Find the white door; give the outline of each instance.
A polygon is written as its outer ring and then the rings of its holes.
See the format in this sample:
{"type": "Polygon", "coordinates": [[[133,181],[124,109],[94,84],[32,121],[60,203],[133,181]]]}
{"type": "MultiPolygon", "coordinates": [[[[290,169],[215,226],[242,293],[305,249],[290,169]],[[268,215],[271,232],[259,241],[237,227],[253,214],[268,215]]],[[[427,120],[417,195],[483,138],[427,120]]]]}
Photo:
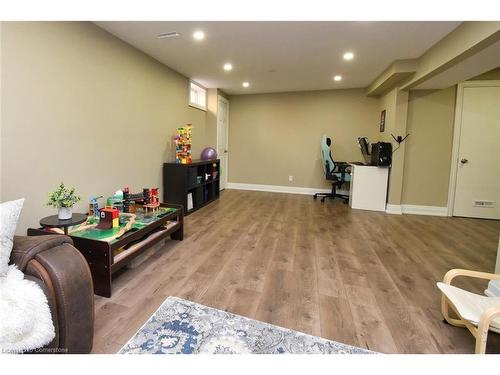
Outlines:
{"type": "Polygon", "coordinates": [[[229,102],[223,96],[218,96],[217,121],[217,150],[218,156],[220,160],[220,190],[225,189],[227,181],[228,153],[228,132],[229,110],[229,102]]]}
{"type": "MultiPolygon", "coordinates": [[[[460,86],[459,89],[463,88],[461,112],[457,112],[460,123],[457,156],[455,160],[456,174],[456,180],[453,215],[467,217],[495,219],[500,219],[500,81],[491,82],[486,86],[460,86]]],[[[457,111],[460,111],[460,97],[459,93],[457,103],[457,111]]]]}

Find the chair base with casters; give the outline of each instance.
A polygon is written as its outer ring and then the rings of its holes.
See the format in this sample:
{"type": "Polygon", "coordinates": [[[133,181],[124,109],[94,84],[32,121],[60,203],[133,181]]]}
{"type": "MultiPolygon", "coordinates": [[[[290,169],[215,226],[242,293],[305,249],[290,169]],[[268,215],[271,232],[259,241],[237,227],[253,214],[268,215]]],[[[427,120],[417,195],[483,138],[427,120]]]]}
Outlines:
{"type": "Polygon", "coordinates": [[[337,188],[339,188],[347,182],[351,182],[350,181],[351,174],[346,170],[349,168],[349,164],[344,162],[335,162],[335,168],[333,172],[329,172],[327,168],[326,176],[327,180],[332,181],[332,191],[329,193],[316,193],[312,196],[315,200],[320,196],[322,204],[327,197],[333,199],[338,198],[344,201],[344,203],[349,203],[349,195],[341,194],[337,193],[337,188]]]}
{"type": "Polygon", "coordinates": [[[489,330],[500,334],[500,297],[487,297],[469,292],[451,285],[452,280],[456,277],[463,276],[491,280],[500,280],[500,275],[475,271],[459,269],[455,269],[446,273],[442,282],[436,284],[442,293],[441,309],[443,317],[447,323],[454,326],[467,328],[476,339],[475,350],[475,354],[484,354],[486,350],[486,346],[489,330]],[[449,314],[450,308],[458,318],[452,318],[449,314]]]}
{"type": "Polygon", "coordinates": [[[337,193],[337,187],[341,187],[342,183],[338,183],[341,181],[337,182],[333,182],[332,185],[332,191],[329,193],[316,193],[312,196],[315,200],[319,197],[321,197],[321,202],[323,203],[327,197],[333,199],[338,198],[342,200],[347,204],[349,201],[349,196],[347,195],[337,193]]]}

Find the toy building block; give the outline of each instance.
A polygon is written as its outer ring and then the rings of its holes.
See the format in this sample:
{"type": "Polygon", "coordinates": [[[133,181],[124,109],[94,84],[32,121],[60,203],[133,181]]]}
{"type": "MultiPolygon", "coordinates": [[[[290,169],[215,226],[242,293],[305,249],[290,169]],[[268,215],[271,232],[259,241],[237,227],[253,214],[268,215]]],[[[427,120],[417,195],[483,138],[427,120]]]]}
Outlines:
{"type": "Polygon", "coordinates": [[[115,207],[112,211],[112,228],[119,227],[119,212],[121,212],[117,209],[115,207]]]}
{"type": "Polygon", "coordinates": [[[127,187],[123,189],[123,212],[126,213],[135,213],[136,211],[136,204],[143,204],[144,202],[145,196],[149,196],[149,192],[147,195],[144,190],[149,190],[144,188],[143,192],[139,193],[131,194],[129,188],[127,187]]]}
{"type": "Polygon", "coordinates": [[[159,210],[160,203],[159,198],[159,188],[155,188],[147,189],[145,187],[144,192],[145,197],[143,206],[147,213],[148,209],[152,209],[153,213],[159,210]]]}
{"type": "Polygon", "coordinates": [[[89,215],[90,217],[95,216],[93,217],[99,218],[99,208],[98,199],[103,198],[103,196],[97,196],[99,197],[94,197],[90,199],[89,208],[89,215]]]}
{"type": "Polygon", "coordinates": [[[119,216],[118,209],[114,208],[107,207],[105,208],[100,210],[100,219],[99,223],[96,228],[101,229],[111,229],[115,227],[115,219],[117,223],[116,227],[117,226],[119,226],[119,222],[118,218],[119,216]]]}
{"type": "Polygon", "coordinates": [[[143,188],[143,205],[148,205],[150,202],[150,189],[148,188],[143,188]]]}
{"type": "Polygon", "coordinates": [[[124,187],[122,191],[123,191],[123,212],[125,213],[129,213],[130,211],[130,200],[129,198],[130,192],[128,187],[124,187]]]}

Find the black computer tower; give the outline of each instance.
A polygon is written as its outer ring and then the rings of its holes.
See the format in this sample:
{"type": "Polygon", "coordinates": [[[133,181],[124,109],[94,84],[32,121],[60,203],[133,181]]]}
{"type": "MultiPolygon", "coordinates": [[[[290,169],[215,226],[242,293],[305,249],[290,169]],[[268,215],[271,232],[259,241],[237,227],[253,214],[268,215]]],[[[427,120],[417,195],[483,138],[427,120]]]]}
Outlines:
{"type": "Polygon", "coordinates": [[[382,167],[385,166],[391,166],[392,160],[392,144],[388,142],[378,142],[372,144],[371,155],[371,165],[382,167]]]}

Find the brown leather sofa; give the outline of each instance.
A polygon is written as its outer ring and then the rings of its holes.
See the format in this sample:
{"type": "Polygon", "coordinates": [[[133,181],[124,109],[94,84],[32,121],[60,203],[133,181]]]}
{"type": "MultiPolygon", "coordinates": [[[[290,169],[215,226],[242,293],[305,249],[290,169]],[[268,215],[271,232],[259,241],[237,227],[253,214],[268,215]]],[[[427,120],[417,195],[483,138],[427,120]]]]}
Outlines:
{"type": "Polygon", "coordinates": [[[56,335],[52,342],[43,348],[33,351],[43,353],[88,353],[92,350],[94,322],[94,299],[92,279],[88,264],[85,259],[77,249],[73,247],[71,238],[63,235],[46,235],[42,236],[15,236],[13,249],[10,259],[10,263],[14,263],[25,274],[25,278],[36,282],[43,290],[47,297],[55,328],[56,335]]]}

